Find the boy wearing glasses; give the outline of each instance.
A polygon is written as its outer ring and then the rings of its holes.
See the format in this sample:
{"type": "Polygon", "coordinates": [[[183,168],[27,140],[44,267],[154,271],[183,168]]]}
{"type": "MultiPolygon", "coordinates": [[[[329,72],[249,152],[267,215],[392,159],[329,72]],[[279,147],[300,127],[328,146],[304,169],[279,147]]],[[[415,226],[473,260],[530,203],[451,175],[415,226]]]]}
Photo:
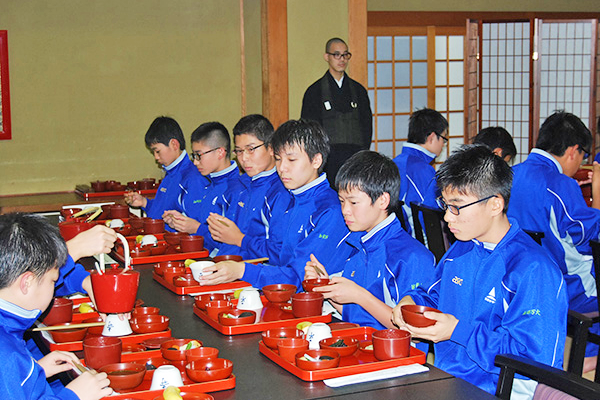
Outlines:
{"type": "MultiPolygon", "coordinates": [[[[560,270],[541,247],[522,230],[516,221],[507,217],[506,212],[511,192],[512,172],[508,164],[483,145],[470,145],[458,150],[441,166],[436,175],[438,186],[441,190],[440,206],[445,210],[445,219],[457,240],[438,264],[433,283],[428,286],[421,286],[404,297],[393,310],[392,319],[395,324],[411,333],[413,337],[434,341],[436,366],[493,394],[497,385],[499,370],[494,364],[495,355],[507,353],[521,356],[562,369],[567,313],[567,291],[560,270]],[[401,307],[406,304],[417,304],[436,308],[442,312],[425,312],[424,316],[436,321],[434,325],[422,328],[407,325],[402,318],[401,307]]],[[[531,398],[537,382],[524,379],[515,379],[511,399],[531,398]]]]}
{"type": "Polygon", "coordinates": [[[362,85],[348,76],[345,72],[352,55],[348,50],[346,43],[341,38],[333,38],[327,41],[325,48],[324,60],[328,63],[328,70],[325,75],[310,86],[304,94],[301,113],[301,118],[313,120],[319,122],[329,137],[331,148],[330,156],[324,168],[331,186],[334,187],[335,177],[342,164],[352,155],[361,150],[369,149],[372,136],[372,116],[368,94],[362,85]]]}
{"type": "MultiPolygon", "coordinates": [[[[544,233],[541,244],[561,269],[569,294],[569,308],[581,313],[598,310],[597,296],[590,240],[598,240],[600,232],[600,211],[587,205],[582,195],[581,189],[572,177],[577,171],[592,145],[592,137],[590,131],[577,116],[560,110],[548,117],[541,126],[538,139],[535,147],[524,162],[514,166],[514,176],[513,193],[508,214],[517,220],[523,229],[544,233]]],[[[599,179],[592,183],[594,200],[600,198],[597,190],[599,179]]],[[[590,356],[584,366],[584,371],[592,368],[595,363],[590,356]]],[[[596,346],[588,346],[588,356],[597,355],[596,346]]]]}
{"type": "Polygon", "coordinates": [[[247,259],[269,257],[271,262],[275,262],[280,249],[273,240],[269,241],[271,225],[285,212],[290,199],[290,195],[279,178],[275,166],[273,151],[270,143],[275,129],[268,119],[258,113],[242,117],[233,129],[235,147],[234,151],[241,166],[246,173],[241,178],[241,185],[227,191],[217,200],[215,213],[211,213],[207,221],[211,238],[217,250],[211,255],[224,254],[238,254],[247,259]]]}
{"type": "Polygon", "coordinates": [[[304,268],[312,253],[327,266],[332,258],[334,248],[348,232],[340,210],[340,204],[336,193],[329,185],[326,175],[322,171],[329,152],[328,137],[317,122],[302,120],[289,120],[276,130],[271,141],[279,177],[290,194],[290,201],[285,211],[272,227],[268,241],[276,241],[281,250],[277,258],[277,263],[270,259],[268,264],[257,265],[240,262],[225,261],[203,269],[215,273],[201,277],[201,285],[213,285],[241,279],[258,288],[274,283],[290,283],[299,286],[304,276],[304,268]]]}
{"type": "Polygon", "coordinates": [[[373,151],[361,151],[350,158],[341,168],[336,178],[336,185],[345,223],[351,232],[337,246],[331,261],[324,267],[314,255],[305,265],[305,279],[319,278],[318,269],[323,272],[342,269],[341,277],[331,277],[331,284],[313,289],[328,298],[345,321],[379,329],[393,328],[390,318],[391,310],[408,291],[430,281],[434,276],[435,258],[423,245],[403,230],[394,212],[397,206],[400,178],[396,165],[388,157],[373,151]],[[333,266],[341,263],[341,267],[333,266]]]}
{"type": "Polygon", "coordinates": [[[149,218],[161,219],[164,211],[177,208],[180,191],[180,184],[183,180],[188,179],[188,174],[193,179],[199,179],[199,174],[185,152],[185,140],[180,126],[174,119],[167,117],[158,117],[152,123],[145,135],[145,143],[152,153],[156,161],[165,171],[165,175],[158,189],[154,199],[148,199],[136,192],[126,192],[124,196],[125,202],[132,207],[141,207],[149,218]]]}
{"type": "Polygon", "coordinates": [[[200,125],[191,135],[192,149],[191,159],[202,177],[194,176],[187,179],[181,183],[181,193],[178,208],[165,211],[162,217],[169,226],[178,231],[201,235],[206,238],[208,234],[208,227],[205,222],[216,200],[228,189],[240,184],[239,171],[236,163],[230,160],[230,151],[231,147],[229,134],[225,126],[218,122],[208,122],[200,125]]]}
{"type": "Polygon", "coordinates": [[[429,206],[437,207],[435,200],[437,193],[435,178],[435,170],[431,164],[441,153],[447,139],[448,123],[445,117],[440,113],[432,109],[425,108],[417,111],[412,114],[409,121],[407,142],[403,146],[401,154],[393,159],[400,172],[401,181],[400,194],[400,200],[404,202],[402,209],[410,226],[412,236],[415,237],[414,226],[410,202],[423,203],[429,206]]]}

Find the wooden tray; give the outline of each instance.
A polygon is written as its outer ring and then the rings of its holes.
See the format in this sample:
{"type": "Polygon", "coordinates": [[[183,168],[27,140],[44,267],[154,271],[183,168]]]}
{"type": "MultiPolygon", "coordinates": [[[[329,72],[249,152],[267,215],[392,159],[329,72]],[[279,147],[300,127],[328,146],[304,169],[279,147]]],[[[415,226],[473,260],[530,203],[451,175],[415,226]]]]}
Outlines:
{"type": "MultiPolygon", "coordinates": [[[[204,249],[204,250],[196,252],[180,253],[166,254],[153,256],[139,257],[131,257],[131,265],[152,264],[167,261],[175,261],[188,259],[192,259],[207,258],[209,254],[208,250],[204,249]]],[[[110,254],[113,259],[121,263],[124,263],[124,256],[118,253],[113,249],[110,254]]]]}
{"type": "MultiPolygon", "coordinates": [[[[300,322],[304,321],[329,323],[332,319],[330,314],[311,317],[300,318],[296,318],[289,312],[289,318],[281,319],[274,318],[267,321],[262,320],[254,324],[250,324],[231,326],[227,326],[223,325],[218,321],[209,317],[207,313],[194,305],[193,308],[195,314],[210,326],[222,334],[227,335],[234,335],[261,332],[274,328],[290,326],[295,326],[300,322]]],[[[266,309],[263,309],[263,317],[264,317],[266,309]]],[[[265,307],[268,307],[268,303],[265,307]]]]}
{"type": "MultiPolygon", "coordinates": [[[[276,350],[268,348],[261,340],[259,343],[259,351],[268,358],[283,368],[297,377],[305,381],[316,381],[355,374],[375,371],[383,369],[412,364],[423,364],[427,361],[425,353],[411,346],[409,356],[405,358],[380,361],[375,358],[372,353],[365,352],[360,349],[351,356],[340,358],[340,364],[337,368],[333,368],[314,371],[309,371],[298,368],[295,364],[288,361],[281,357],[276,350]]],[[[339,337],[355,338],[361,341],[370,340],[372,332],[377,330],[371,327],[360,327],[335,331],[334,336],[339,337]]]]}
{"type": "MultiPolygon", "coordinates": [[[[112,191],[96,192],[88,185],[76,185],[75,192],[76,195],[86,200],[97,198],[114,197],[123,197],[127,190],[119,191],[112,191]]],[[[141,195],[154,197],[156,195],[157,189],[150,189],[146,190],[132,190],[134,191],[141,194],[141,195]]]]}
{"type": "Polygon", "coordinates": [[[227,290],[234,290],[242,288],[251,287],[251,285],[244,281],[237,281],[217,285],[203,286],[197,285],[181,287],[175,286],[172,282],[168,282],[161,276],[153,272],[153,279],[166,288],[175,293],[181,295],[211,293],[217,291],[219,292],[227,290]]]}
{"type": "MultiPolygon", "coordinates": [[[[142,342],[147,339],[158,337],[172,337],[171,329],[170,328],[164,331],[141,334],[133,334],[125,336],[119,336],[123,344],[138,344],[142,342]]],[[[79,351],[83,350],[83,341],[78,341],[74,342],[54,343],[49,343],[49,347],[51,351],[57,350],[72,351],[79,351]]]]}
{"type": "MultiPolygon", "coordinates": [[[[187,393],[205,393],[231,389],[235,388],[236,382],[236,378],[233,374],[228,378],[221,380],[197,383],[190,380],[183,371],[182,376],[184,380],[184,385],[180,387],[181,391],[187,393]]],[[[104,399],[110,400],[115,399],[125,399],[133,397],[143,400],[151,400],[162,395],[163,390],[149,390],[151,383],[151,379],[145,379],[138,387],[127,390],[120,390],[118,395],[107,396],[104,399]]],[[[161,350],[150,350],[150,351],[127,353],[123,353],[121,358],[122,362],[145,360],[149,358],[161,358],[161,350]]]]}

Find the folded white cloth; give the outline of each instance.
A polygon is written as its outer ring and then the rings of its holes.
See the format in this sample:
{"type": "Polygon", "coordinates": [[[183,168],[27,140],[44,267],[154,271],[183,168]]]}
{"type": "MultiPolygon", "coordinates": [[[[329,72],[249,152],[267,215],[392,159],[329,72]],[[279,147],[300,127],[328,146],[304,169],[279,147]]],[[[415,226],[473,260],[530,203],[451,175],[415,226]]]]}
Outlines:
{"type": "Polygon", "coordinates": [[[401,376],[415,374],[429,371],[429,368],[423,365],[417,364],[408,365],[396,367],[370,372],[351,375],[323,380],[326,385],[330,387],[339,387],[354,384],[399,377],[401,376]]]}

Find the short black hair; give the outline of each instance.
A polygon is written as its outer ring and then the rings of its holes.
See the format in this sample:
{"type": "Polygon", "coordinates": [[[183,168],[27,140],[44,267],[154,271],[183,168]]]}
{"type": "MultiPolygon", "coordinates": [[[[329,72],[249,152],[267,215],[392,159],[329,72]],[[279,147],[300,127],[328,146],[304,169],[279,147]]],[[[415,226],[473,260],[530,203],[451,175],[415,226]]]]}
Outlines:
{"type": "Polygon", "coordinates": [[[451,155],[439,168],[436,174],[437,185],[440,190],[455,190],[464,195],[472,195],[481,199],[493,195],[501,195],[504,200],[504,207],[503,211],[505,214],[509,203],[513,176],[512,169],[504,160],[494,154],[487,146],[479,144],[465,145],[454,151],[451,155]]]}
{"type": "Polygon", "coordinates": [[[155,118],[145,135],[145,143],[147,147],[151,147],[152,145],[160,143],[166,146],[168,146],[171,139],[174,139],[178,141],[180,146],[180,150],[184,151],[186,144],[182,129],[176,121],[172,118],[164,116],[155,118]]]}
{"type": "Polygon", "coordinates": [[[408,135],[407,140],[409,143],[420,144],[426,143],[428,136],[433,132],[440,137],[444,131],[448,129],[448,122],[442,114],[435,110],[427,108],[423,108],[412,113],[409,120],[408,135]]]}
{"type": "Polygon", "coordinates": [[[346,191],[357,189],[367,194],[370,198],[373,204],[379,197],[385,193],[390,194],[390,202],[386,210],[388,215],[396,210],[398,204],[400,187],[400,175],[397,165],[388,157],[375,151],[363,150],[350,157],[342,166],[339,170],[335,180],[335,185],[338,192],[341,190],[346,191]]]}
{"type": "Polygon", "coordinates": [[[330,151],[329,139],[320,124],[311,120],[302,119],[298,120],[290,120],[282,124],[275,132],[272,139],[272,146],[275,156],[283,151],[284,147],[297,145],[307,153],[311,162],[317,154],[321,154],[323,160],[321,166],[318,171],[319,175],[323,170],[325,165],[330,151]]]}
{"type": "Polygon", "coordinates": [[[479,132],[476,136],[473,141],[474,144],[483,144],[487,146],[492,150],[499,148],[501,149],[501,157],[504,158],[508,156],[512,159],[516,156],[517,150],[512,137],[508,131],[502,127],[497,126],[495,127],[488,127],[481,130],[479,132]]]}
{"type": "Polygon", "coordinates": [[[348,47],[346,43],[343,39],[336,37],[330,39],[326,42],[325,51],[327,53],[329,52],[332,44],[335,43],[341,43],[345,45],[348,49],[348,47]]]}
{"type": "Polygon", "coordinates": [[[234,137],[244,134],[249,134],[268,145],[270,144],[274,131],[274,127],[268,119],[262,115],[258,114],[251,114],[241,118],[233,128],[233,133],[234,137]]]}
{"type": "Polygon", "coordinates": [[[47,272],[53,269],[58,268],[65,264],[68,254],[66,245],[57,228],[50,223],[45,217],[31,214],[13,213],[0,215],[0,290],[12,285],[24,272],[31,272],[39,279],[47,272]]]}
{"type": "Polygon", "coordinates": [[[579,150],[586,153],[590,153],[592,142],[592,136],[589,130],[581,120],[573,114],[561,110],[555,112],[546,119],[540,128],[537,142],[535,147],[545,151],[556,156],[563,156],[568,147],[579,145],[579,150]]]}
{"type": "Polygon", "coordinates": [[[227,128],[222,124],[218,122],[207,122],[202,124],[194,130],[191,136],[191,143],[203,142],[207,143],[211,147],[224,147],[228,158],[230,156],[231,148],[231,139],[227,128]]]}

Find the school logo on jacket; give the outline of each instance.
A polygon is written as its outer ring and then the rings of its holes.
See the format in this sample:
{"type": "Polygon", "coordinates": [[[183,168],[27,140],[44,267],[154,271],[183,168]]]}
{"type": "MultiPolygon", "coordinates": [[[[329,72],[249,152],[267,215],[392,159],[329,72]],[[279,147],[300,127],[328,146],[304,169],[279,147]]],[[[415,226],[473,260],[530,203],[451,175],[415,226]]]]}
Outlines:
{"type": "Polygon", "coordinates": [[[456,276],[452,279],[452,282],[460,286],[462,286],[463,280],[463,278],[458,278],[460,277],[456,276]]]}
{"type": "Polygon", "coordinates": [[[496,300],[495,293],[495,288],[494,286],[485,298],[485,302],[486,301],[492,304],[495,304],[496,300]]]}
{"type": "Polygon", "coordinates": [[[160,187],[161,192],[166,193],[167,192],[167,188],[166,187],[162,187],[161,189],[160,187]]]}

